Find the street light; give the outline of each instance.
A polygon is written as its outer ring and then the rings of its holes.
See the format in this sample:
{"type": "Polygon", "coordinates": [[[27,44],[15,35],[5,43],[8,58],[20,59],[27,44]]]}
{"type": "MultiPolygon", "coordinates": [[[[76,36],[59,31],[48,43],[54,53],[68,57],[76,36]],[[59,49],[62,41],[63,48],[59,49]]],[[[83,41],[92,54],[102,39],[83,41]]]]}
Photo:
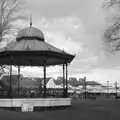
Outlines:
{"type": "Polygon", "coordinates": [[[87,97],[86,84],[86,77],[84,77],[84,85],[83,83],[84,87],[84,99],[88,98],[87,97]]]}

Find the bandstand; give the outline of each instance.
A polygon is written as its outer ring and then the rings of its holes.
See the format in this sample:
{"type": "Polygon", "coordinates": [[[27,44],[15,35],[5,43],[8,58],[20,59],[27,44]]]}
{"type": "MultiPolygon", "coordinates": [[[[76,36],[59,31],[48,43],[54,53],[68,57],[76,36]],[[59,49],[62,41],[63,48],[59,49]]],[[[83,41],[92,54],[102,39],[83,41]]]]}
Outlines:
{"type": "Polygon", "coordinates": [[[4,90],[0,93],[0,107],[13,107],[18,108],[16,107],[24,108],[24,107],[33,109],[36,107],[48,107],[67,106],[71,106],[71,98],[68,97],[68,87],[67,83],[68,75],[68,64],[72,61],[75,56],[67,53],[66,52],[55,47],[49,44],[45,41],[43,32],[40,30],[34,27],[33,27],[31,23],[30,26],[19,31],[17,37],[16,36],[16,41],[9,44],[5,47],[0,50],[0,64],[3,65],[8,65],[10,66],[9,83],[8,89],[4,90]],[[42,87],[39,87],[34,89],[26,89],[21,87],[23,86],[20,86],[20,66],[38,66],[43,67],[43,79],[44,83],[42,87]],[[46,70],[48,66],[54,66],[56,65],[62,65],[63,77],[63,88],[54,90],[55,89],[50,89],[46,88],[46,81],[47,77],[46,74],[46,70]],[[17,66],[18,70],[18,78],[17,87],[13,88],[12,73],[12,66],[17,66]],[[52,91],[56,91],[54,95],[52,91]],[[34,94],[30,92],[34,91],[34,93],[34,94]]]}

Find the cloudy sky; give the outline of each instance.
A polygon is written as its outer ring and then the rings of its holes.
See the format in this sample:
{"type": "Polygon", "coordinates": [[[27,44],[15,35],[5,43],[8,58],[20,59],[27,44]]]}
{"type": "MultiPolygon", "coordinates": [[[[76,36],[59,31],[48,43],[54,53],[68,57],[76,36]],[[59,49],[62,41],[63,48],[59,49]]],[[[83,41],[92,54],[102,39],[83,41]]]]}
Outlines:
{"type": "MultiPolygon", "coordinates": [[[[26,1],[25,6],[24,13],[26,13],[28,17],[32,15],[33,22],[33,26],[38,28],[42,30],[44,32],[46,41],[53,45],[54,45],[59,48],[76,55],[76,56],[72,63],[70,64],[69,69],[69,75],[73,77],[77,77],[77,78],[85,76],[87,77],[87,80],[96,80],[100,82],[105,83],[109,80],[112,84],[115,80],[116,81],[120,82],[120,53],[117,53],[111,54],[107,51],[102,38],[105,27],[107,23],[106,18],[106,13],[104,9],[102,7],[103,0],[24,0],[26,1]]],[[[59,75],[61,68],[56,67],[55,68],[51,68],[51,70],[50,71],[48,67],[48,74],[55,75],[59,75]],[[54,71],[55,69],[56,68],[56,71],[54,71]]],[[[34,73],[31,75],[38,76],[39,76],[39,68],[35,68],[33,73],[33,70],[29,69],[29,72],[24,73],[26,74],[30,73],[28,74],[34,73]]],[[[29,25],[29,21],[27,21],[23,24],[25,28],[29,25]]]]}

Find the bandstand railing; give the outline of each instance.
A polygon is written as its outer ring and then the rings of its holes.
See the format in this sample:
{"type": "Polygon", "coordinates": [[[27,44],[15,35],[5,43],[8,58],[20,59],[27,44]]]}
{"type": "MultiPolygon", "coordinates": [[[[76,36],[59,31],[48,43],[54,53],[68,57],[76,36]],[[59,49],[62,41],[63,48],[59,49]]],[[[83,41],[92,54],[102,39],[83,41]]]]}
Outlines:
{"type": "MultiPolygon", "coordinates": [[[[12,90],[12,96],[10,97],[15,98],[41,98],[48,97],[52,97],[56,98],[54,97],[58,98],[63,97],[67,97],[66,93],[66,89],[60,88],[46,88],[46,95],[44,95],[44,88],[40,89],[36,88],[20,88],[19,90],[19,94],[18,92],[18,88],[17,90],[16,88],[12,90]]],[[[8,91],[2,90],[0,90],[0,98],[9,98],[8,91]]]]}

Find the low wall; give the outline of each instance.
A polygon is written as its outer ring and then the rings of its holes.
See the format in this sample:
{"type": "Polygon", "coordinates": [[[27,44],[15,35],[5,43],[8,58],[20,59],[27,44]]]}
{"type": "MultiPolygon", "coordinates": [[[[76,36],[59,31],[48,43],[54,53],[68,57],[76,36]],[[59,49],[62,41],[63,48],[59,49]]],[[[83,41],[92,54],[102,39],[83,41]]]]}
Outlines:
{"type": "Polygon", "coordinates": [[[19,98],[15,99],[14,98],[12,99],[0,99],[0,107],[21,107],[25,105],[35,107],[48,107],[63,106],[71,106],[71,98],[21,98],[17,99],[19,98]]]}

